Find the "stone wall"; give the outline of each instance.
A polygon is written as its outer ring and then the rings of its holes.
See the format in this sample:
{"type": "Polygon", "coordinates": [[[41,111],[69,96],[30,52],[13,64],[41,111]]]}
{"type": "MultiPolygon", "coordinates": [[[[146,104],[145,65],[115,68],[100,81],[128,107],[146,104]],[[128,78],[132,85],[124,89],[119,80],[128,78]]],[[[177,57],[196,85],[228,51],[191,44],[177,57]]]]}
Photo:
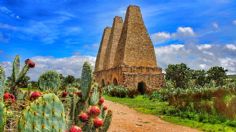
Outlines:
{"type": "Polygon", "coordinates": [[[123,25],[123,21],[121,17],[116,16],[113,21],[113,24],[111,32],[109,39],[108,45],[105,56],[104,65],[104,69],[109,69],[113,67],[116,51],[118,44],[120,38],[123,25]]]}
{"type": "Polygon", "coordinates": [[[106,51],[109,39],[110,33],[111,33],[111,29],[110,27],[106,27],[104,30],[102,38],[99,49],[97,56],[96,62],[95,65],[95,72],[98,71],[105,69],[103,68],[105,56],[106,51]]]}
{"type": "Polygon", "coordinates": [[[108,85],[112,83],[116,85],[122,85],[128,88],[140,90],[139,89],[151,91],[151,90],[160,89],[164,84],[164,76],[162,72],[162,69],[157,66],[156,58],[154,48],[143,21],[140,9],[138,6],[129,6],[126,12],[125,20],[123,25],[122,17],[115,17],[113,23],[112,29],[108,28],[105,29],[97,57],[94,75],[95,77],[95,81],[99,83],[100,86],[108,85]]]}
{"type": "Polygon", "coordinates": [[[121,38],[119,42],[116,54],[114,67],[115,66],[123,65],[136,66],[153,67],[157,67],[156,59],[155,54],[154,48],[151,40],[147,32],[147,30],[144,24],[141,13],[140,8],[137,6],[129,6],[127,10],[125,20],[122,31],[121,38]]]}

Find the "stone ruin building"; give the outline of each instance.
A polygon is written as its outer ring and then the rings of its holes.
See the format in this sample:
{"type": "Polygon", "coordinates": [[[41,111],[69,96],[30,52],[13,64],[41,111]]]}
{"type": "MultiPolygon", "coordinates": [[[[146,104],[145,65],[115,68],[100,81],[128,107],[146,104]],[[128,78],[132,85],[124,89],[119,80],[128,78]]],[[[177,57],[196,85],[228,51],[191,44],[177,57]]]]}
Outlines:
{"type": "Polygon", "coordinates": [[[136,89],[143,94],[147,90],[152,90],[161,88],[164,84],[164,76],[162,72],[162,69],[157,66],[156,58],[155,54],[154,47],[151,40],[143,21],[141,12],[139,6],[129,6],[127,10],[124,22],[121,17],[117,16],[114,18],[112,27],[105,27],[97,56],[94,73],[95,81],[99,83],[100,86],[105,86],[109,84],[120,85],[124,86],[128,88],[136,89]]]}

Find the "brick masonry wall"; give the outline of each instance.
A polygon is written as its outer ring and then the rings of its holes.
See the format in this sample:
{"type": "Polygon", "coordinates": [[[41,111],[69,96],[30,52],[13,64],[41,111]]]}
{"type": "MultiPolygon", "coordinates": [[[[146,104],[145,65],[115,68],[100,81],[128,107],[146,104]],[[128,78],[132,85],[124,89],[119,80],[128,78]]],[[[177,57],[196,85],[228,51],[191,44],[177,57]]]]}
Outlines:
{"type": "Polygon", "coordinates": [[[113,24],[110,37],[109,38],[109,43],[106,51],[104,63],[104,69],[109,69],[113,67],[116,51],[118,44],[120,38],[123,25],[123,21],[121,17],[116,16],[113,21],[113,24]]]}
{"type": "Polygon", "coordinates": [[[103,68],[105,56],[106,51],[108,43],[109,37],[111,32],[111,28],[110,27],[106,27],[104,30],[102,38],[99,49],[97,56],[96,62],[95,65],[95,72],[98,71],[105,69],[103,68]]]}
{"type": "Polygon", "coordinates": [[[157,66],[156,58],[154,48],[143,21],[140,9],[138,6],[129,6],[127,11],[123,27],[121,26],[122,20],[120,17],[115,17],[113,22],[113,26],[111,30],[108,30],[111,32],[109,36],[103,35],[103,37],[97,57],[94,75],[95,77],[95,81],[99,83],[100,86],[107,85],[113,83],[117,83],[131,89],[138,89],[138,84],[141,83],[145,84],[145,89],[149,91],[161,88],[164,84],[164,74],[162,73],[162,69],[157,66]],[[120,31],[121,32],[120,39],[119,37],[120,31]],[[101,62],[101,57],[103,59],[101,62]],[[106,44],[104,44],[106,40],[106,44]]]}

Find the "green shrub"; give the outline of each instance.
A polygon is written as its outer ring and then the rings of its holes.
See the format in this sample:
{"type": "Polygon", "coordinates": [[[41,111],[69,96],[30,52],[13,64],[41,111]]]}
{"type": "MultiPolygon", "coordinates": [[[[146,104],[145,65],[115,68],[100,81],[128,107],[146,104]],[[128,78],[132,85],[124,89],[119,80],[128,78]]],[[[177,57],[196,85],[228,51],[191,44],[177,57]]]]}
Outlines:
{"type": "Polygon", "coordinates": [[[55,71],[48,71],[44,73],[43,73],[39,78],[38,82],[40,90],[50,90],[55,91],[59,89],[61,81],[60,82],[60,77],[58,73],[55,71]]]}
{"type": "Polygon", "coordinates": [[[109,85],[107,86],[103,89],[103,93],[113,97],[118,97],[123,98],[128,96],[128,94],[129,90],[126,88],[122,86],[109,85]]]}

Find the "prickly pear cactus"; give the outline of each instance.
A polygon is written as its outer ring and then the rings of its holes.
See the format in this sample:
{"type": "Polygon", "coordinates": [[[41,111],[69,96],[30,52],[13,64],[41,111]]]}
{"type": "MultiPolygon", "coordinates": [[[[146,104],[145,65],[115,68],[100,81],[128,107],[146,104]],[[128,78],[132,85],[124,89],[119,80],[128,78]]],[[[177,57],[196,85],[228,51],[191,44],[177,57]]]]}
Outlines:
{"type": "Polygon", "coordinates": [[[38,84],[39,82],[39,88],[42,90],[48,90],[57,91],[59,89],[61,81],[60,82],[60,77],[58,73],[55,71],[48,71],[44,73],[39,77],[38,84]]]}
{"type": "Polygon", "coordinates": [[[95,83],[92,85],[91,91],[92,89],[92,95],[91,95],[89,104],[92,105],[96,105],[98,103],[99,99],[98,85],[99,84],[95,83]]]}
{"type": "Polygon", "coordinates": [[[106,132],[108,129],[111,123],[112,117],[112,111],[110,110],[109,109],[104,120],[104,124],[99,130],[99,132],[106,132]]]}
{"type": "Polygon", "coordinates": [[[13,63],[12,76],[12,81],[15,82],[16,82],[16,81],[18,77],[18,75],[20,71],[20,59],[19,55],[17,55],[14,60],[13,63]]]}
{"type": "Polygon", "coordinates": [[[2,99],[4,92],[4,88],[5,78],[5,74],[4,70],[0,65],[0,101],[2,99]]]}
{"type": "Polygon", "coordinates": [[[22,113],[22,115],[19,120],[18,128],[19,132],[64,132],[66,129],[66,124],[65,117],[64,108],[62,103],[56,95],[49,93],[51,94],[46,94],[36,100],[29,105],[22,113]]]}
{"type": "Polygon", "coordinates": [[[6,122],[6,114],[5,116],[6,112],[6,109],[3,102],[0,102],[0,131],[3,132],[4,131],[4,127],[6,122]]]}
{"type": "Polygon", "coordinates": [[[14,94],[15,97],[17,97],[18,93],[18,86],[20,82],[24,77],[26,75],[30,68],[34,68],[35,64],[34,62],[29,59],[26,60],[28,61],[26,61],[24,66],[20,71],[20,59],[19,55],[17,55],[14,60],[12,65],[13,65],[12,69],[12,73],[11,78],[12,78],[10,84],[10,93],[14,94]],[[30,65],[27,63],[30,62],[30,65]]]}
{"type": "Polygon", "coordinates": [[[81,83],[82,99],[84,101],[88,99],[88,98],[91,87],[92,79],[92,69],[89,63],[87,62],[85,62],[83,66],[81,78],[81,83]]]}

